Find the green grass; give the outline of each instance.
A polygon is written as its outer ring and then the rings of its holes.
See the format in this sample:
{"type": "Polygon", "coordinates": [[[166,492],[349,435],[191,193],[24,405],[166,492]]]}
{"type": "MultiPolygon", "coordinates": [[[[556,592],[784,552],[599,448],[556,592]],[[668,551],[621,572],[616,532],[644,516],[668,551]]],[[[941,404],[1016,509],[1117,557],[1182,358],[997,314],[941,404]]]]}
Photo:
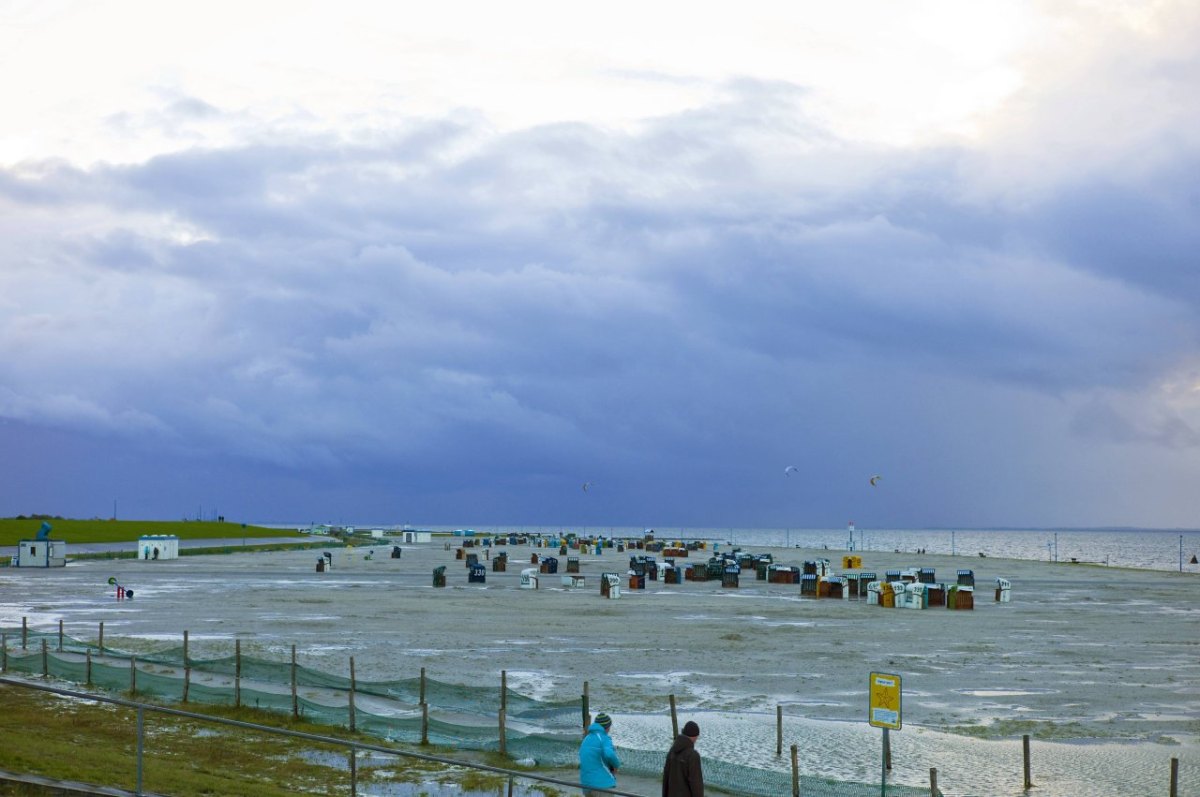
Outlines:
{"type": "Polygon", "coordinates": [[[0,546],[16,546],[21,539],[35,539],[43,521],[52,525],[51,538],[69,543],[135,542],[139,536],[150,534],[172,534],[183,540],[248,537],[257,538],[295,536],[296,530],[267,528],[234,522],[123,520],[48,518],[40,515],[23,518],[0,518],[0,546]]]}
{"type": "MultiPolygon", "coordinates": [[[[144,790],[182,797],[211,797],[252,794],[258,797],[281,797],[298,794],[349,794],[346,748],[290,738],[259,731],[145,712],[144,790]]],[[[66,699],[29,689],[0,685],[0,739],[0,770],[133,790],[136,784],[136,713],[131,709],[76,699],[66,699]]],[[[359,783],[457,784],[458,789],[497,791],[507,780],[498,774],[399,757],[383,766],[358,766],[359,783]]],[[[246,708],[207,706],[203,714],[378,745],[378,739],[292,719],[269,712],[246,708]]],[[[484,755],[490,765],[520,769],[505,758],[484,755]]],[[[422,747],[420,752],[447,757],[452,751],[435,747],[422,747]]],[[[36,794],[44,792],[17,787],[7,793],[0,784],[0,794],[36,794]]],[[[547,796],[564,794],[550,786],[533,786],[547,796]]]]}

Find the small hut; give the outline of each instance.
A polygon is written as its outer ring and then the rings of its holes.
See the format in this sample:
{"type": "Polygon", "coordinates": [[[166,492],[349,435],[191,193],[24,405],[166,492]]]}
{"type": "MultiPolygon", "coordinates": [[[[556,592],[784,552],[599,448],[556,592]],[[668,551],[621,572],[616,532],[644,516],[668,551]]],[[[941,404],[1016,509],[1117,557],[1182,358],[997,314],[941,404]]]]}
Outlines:
{"type": "Polygon", "coordinates": [[[25,539],[19,541],[16,559],[14,565],[20,567],[63,567],[66,563],[66,541],[50,539],[51,525],[44,521],[35,539],[25,539]]]}
{"type": "Polygon", "coordinates": [[[175,535],[144,535],[138,538],[137,547],[137,555],[139,559],[154,561],[168,559],[177,559],[179,555],[179,538],[175,535]]]}

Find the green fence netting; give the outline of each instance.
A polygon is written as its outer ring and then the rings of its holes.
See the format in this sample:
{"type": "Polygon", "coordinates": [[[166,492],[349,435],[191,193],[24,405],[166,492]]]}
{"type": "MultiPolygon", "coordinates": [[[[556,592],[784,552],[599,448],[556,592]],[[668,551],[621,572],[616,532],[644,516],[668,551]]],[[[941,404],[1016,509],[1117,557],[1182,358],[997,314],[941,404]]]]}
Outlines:
{"type": "MultiPolygon", "coordinates": [[[[228,706],[241,705],[284,714],[294,713],[314,723],[345,727],[351,726],[351,679],[310,668],[244,655],[206,659],[184,658],[184,647],[136,654],[91,644],[61,634],[2,628],[4,670],[45,676],[115,692],[132,692],[169,701],[228,706]]],[[[431,744],[480,751],[497,751],[500,747],[498,716],[501,687],[461,685],[425,678],[423,691],[427,708],[443,714],[425,721],[425,736],[431,744]]],[[[505,691],[506,717],[529,724],[535,722],[547,732],[525,733],[508,728],[505,734],[505,752],[514,759],[530,758],[545,766],[572,767],[577,763],[583,700],[541,701],[509,689],[505,691]]],[[[390,741],[415,744],[422,742],[421,678],[409,678],[380,682],[355,681],[352,695],[384,698],[396,704],[395,710],[382,715],[354,706],[353,723],[355,730],[390,741]]],[[[761,769],[704,756],[705,783],[748,797],[776,797],[792,793],[791,771],[761,769]]],[[[799,786],[804,797],[875,797],[879,783],[859,783],[801,776],[799,786]]],[[[654,778],[661,773],[663,752],[617,747],[624,772],[654,778]]],[[[894,797],[925,797],[927,789],[890,784],[887,792],[894,797]]]]}

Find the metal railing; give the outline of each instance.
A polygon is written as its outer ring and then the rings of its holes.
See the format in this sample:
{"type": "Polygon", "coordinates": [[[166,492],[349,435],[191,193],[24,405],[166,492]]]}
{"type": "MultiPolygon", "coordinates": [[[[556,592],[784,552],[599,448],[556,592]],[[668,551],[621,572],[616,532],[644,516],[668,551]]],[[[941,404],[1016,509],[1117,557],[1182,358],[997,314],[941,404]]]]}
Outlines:
{"type": "MultiPolygon", "coordinates": [[[[70,690],[8,677],[0,677],[0,684],[124,707],[136,711],[136,787],[134,793],[140,795],[145,794],[143,780],[143,757],[145,749],[144,716],[149,712],[292,738],[319,744],[344,747],[347,751],[349,782],[349,794],[354,797],[358,796],[357,753],[363,751],[439,764],[447,767],[466,768],[496,774],[508,779],[508,796],[513,795],[514,785],[519,781],[534,781],[574,789],[580,789],[580,783],[523,771],[516,771],[474,762],[396,749],[391,747],[251,723],[93,693],[70,690]]],[[[612,789],[592,788],[593,791],[617,797],[646,797],[640,794],[612,789]]]]}

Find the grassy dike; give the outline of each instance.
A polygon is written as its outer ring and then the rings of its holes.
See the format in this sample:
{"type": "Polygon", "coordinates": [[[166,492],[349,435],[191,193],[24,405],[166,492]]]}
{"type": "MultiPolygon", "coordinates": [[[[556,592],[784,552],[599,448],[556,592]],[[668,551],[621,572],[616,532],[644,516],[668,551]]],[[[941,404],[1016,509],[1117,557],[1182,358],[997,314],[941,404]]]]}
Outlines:
{"type": "MultiPolygon", "coordinates": [[[[149,712],[145,714],[144,788],[149,792],[182,797],[206,797],[253,794],[257,797],[281,797],[298,794],[348,794],[350,785],[345,748],[149,712]]],[[[0,770],[132,790],[136,782],[136,713],[129,708],[75,699],[65,699],[34,690],[0,685],[0,739],[0,770]]],[[[436,763],[398,757],[384,762],[360,763],[357,772],[359,784],[412,783],[414,794],[441,794],[436,784],[455,784],[451,790],[496,792],[506,782],[500,775],[466,769],[449,769],[436,763]]],[[[247,708],[208,706],[201,714],[379,745],[379,739],[247,708]]],[[[54,793],[36,787],[0,782],[0,795],[54,793]]],[[[504,758],[483,755],[484,764],[520,769],[504,758]]],[[[451,750],[425,746],[421,753],[451,757],[451,750]]],[[[556,788],[533,787],[547,796],[563,794],[556,788]]]]}

